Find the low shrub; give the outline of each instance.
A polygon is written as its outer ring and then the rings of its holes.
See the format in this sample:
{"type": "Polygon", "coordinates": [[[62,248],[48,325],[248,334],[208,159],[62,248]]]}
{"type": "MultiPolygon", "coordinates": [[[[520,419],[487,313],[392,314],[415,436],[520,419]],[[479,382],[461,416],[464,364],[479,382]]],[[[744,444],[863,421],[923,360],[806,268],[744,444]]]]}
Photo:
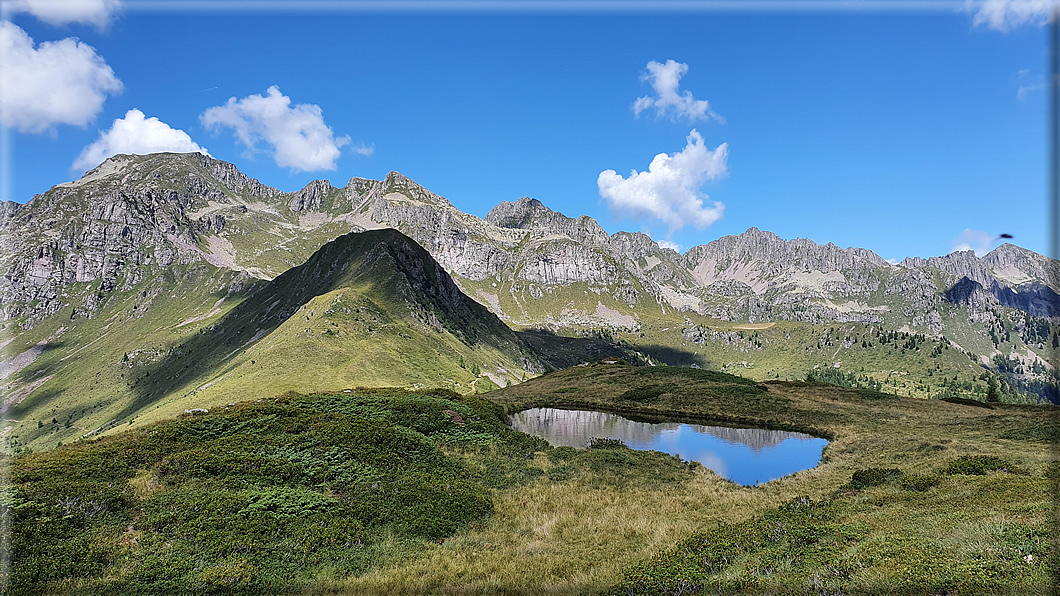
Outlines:
{"type": "Polygon", "coordinates": [[[852,475],[848,486],[856,489],[860,489],[872,487],[890,483],[899,479],[904,475],[901,470],[894,468],[869,468],[855,471],[852,475]]]}
{"type": "Polygon", "coordinates": [[[629,449],[621,440],[609,438],[592,437],[586,443],[586,447],[589,449],[629,449]]]}
{"type": "Polygon", "coordinates": [[[936,475],[906,475],[899,480],[899,485],[903,490],[919,492],[924,492],[937,485],[941,482],[941,478],[936,475]]]}
{"type": "Polygon", "coordinates": [[[361,573],[379,556],[379,537],[439,540],[492,513],[493,506],[482,475],[438,447],[499,453],[508,466],[489,466],[500,483],[526,477],[533,454],[548,443],[507,428],[490,402],[441,390],[421,392],[387,389],[303,396],[291,394],[161,423],[147,429],[32,456],[19,456],[12,461],[12,484],[0,500],[0,514],[10,515],[13,551],[10,584],[16,594],[63,592],[64,581],[84,581],[84,593],[297,592],[323,564],[346,575],[361,573]],[[142,474],[159,479],[160,490],[138,493],[131,481],[142,474]]]}
{"type": "Polygon", "coordinates": [[[1004,459],[993,456],[975,455],[977,456],[962,456],[953,461],[943,470],[943,474],[948,475],[985,475],[989,472],[996,471],[1010,471],[1012,465],[1004,459]]]}
{"type": "MultiPolygon", "coordinates": [[[[803,567],[802,574],[823,569],[833,573],[849,573],[848,566],[841,556],[846,544],[859,538],[858,531],[835,522],[832,512],[827,504],[817,503],[803,495],[757,517],[733,524],[720,524],[715,528],[695,534],[668,550],[655,555],[649,562],[626,568],[622,582],[610,592],[615,595],[711,593],[760,593],[755,589],[760,578],[775,572],[778,562],[785,561],[803,567]]],[[[790,590],[800,593],[804,590],[790,590]]]]}

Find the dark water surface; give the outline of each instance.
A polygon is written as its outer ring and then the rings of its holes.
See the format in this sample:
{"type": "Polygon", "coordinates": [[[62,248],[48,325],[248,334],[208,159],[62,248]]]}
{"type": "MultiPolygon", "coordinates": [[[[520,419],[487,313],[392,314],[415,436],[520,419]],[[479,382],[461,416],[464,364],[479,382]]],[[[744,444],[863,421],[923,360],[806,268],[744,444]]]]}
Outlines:
{"type": "Polygon", "coordinates": [[[734,428],[678,423],[656,423],[636,422],[617,415],[594,411],[533,408],[512,415],[509,420],[513,429],[544,438],[553,446],[584,447],[589,438],[616,438],[635,450],[656,450],[676,455],[685,460],[698,462],[721,476],[741,485],[751,486],[814,467],[819,463],[827,440],[801,433],[748,428],[734,428]]]}

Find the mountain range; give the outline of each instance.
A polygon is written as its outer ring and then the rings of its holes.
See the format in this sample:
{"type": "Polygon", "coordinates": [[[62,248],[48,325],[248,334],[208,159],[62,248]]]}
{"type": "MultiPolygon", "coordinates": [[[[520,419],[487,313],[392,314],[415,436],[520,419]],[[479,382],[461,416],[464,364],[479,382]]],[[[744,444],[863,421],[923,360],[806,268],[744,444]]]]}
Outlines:
{"type": "Polygon", "coordinates": [[[352,178],[340,189],[320,179],[295,192],[281,192],[243,174],[235,166],[198,153],[114,156],[76,181],[58,185],[24,204],[0,204],[0,306],[4,323],[0,360],[7,447],[40,446],[269,392],[331,390],[358,385],[445,386],[464,393],[514,383],[552,368],[612,354],[643,362],[716,368],[755,378],[816,378],[923,397],[997,398],[1013,401],[1056,399],[1057,375],[1050,360],[1057,343],[1060,263],[1008,243],[979,259],[970,251],[892,264],[868,250],[782,238],[755,228],[677,253],[639,233],[608,233],[591,217],[570,218],[529,197],[499,204],[481,220],[394,171],[380,181],[352,178]]]}

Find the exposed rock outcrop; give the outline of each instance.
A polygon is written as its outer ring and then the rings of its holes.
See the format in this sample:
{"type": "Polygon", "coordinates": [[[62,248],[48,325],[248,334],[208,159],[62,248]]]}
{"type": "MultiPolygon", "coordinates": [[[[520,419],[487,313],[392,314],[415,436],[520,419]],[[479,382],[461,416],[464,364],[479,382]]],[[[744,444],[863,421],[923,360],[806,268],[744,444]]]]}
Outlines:
{"type": "MultiPolygon", "coordinates": [[[[285,193],[245,176],[232,165],[197,153],[113,157],[77,181],[55,187],[23,206],[7,202],[0,207],[0,245],[4,250],[0,288],[4,317],[30,325],[68,305],[78,304],[89,314],[115,290],[127,289],[173,265],[203,262],[269,279],[302,262],[323,243],[343,232],[395,227],[424,247],[459,284],[501,283],[516,300],[543,300],[555,291],[578,283],[610,297],[629,314],[649,303],[676,310],[689,310],[726,320],[792,320],[908,324],[938,333],[944,325],[940,310],[948,305],[968,308],[973,318],[988,308],[1009,307],[1043,317],[1055,317],[1060,281],[1058,262],[1006,243],[981,259],[968,251],[928,259],[910,258],[895,266],[869,250],[818,244],[806,239],[787,240],[756,228],[689,249],[684,255],[664,248],[642,233],[619,232],[611,236],[591,217],[571,218],[527,197],[497,205],[484,220],[457,210],[450,202],[394,171],[380,181],[352,178],[342,189],[320,179],[293,193],[285,193]]],[[[550,316],[559,317],[565,305],[553,305],[550,316]]]]}

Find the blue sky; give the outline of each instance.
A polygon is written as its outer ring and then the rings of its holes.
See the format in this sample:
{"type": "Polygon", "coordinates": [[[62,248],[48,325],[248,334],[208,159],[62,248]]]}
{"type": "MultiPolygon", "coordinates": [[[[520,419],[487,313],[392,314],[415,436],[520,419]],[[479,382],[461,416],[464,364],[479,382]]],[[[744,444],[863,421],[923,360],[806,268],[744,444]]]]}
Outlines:
{"type": "Polygon", "coordinates": [[[5,138],[2,198],[24,202],[55,184],[75,178],[113,152],[202,149],[272,186],[292,191],[319,177],[342,187],[350,177],[380,178],[397,169],[467,212],[483,217],[496,203],[529,195],[570,216],[591,215],[609,231],[641,231],[685,249],[754,226],[788,237],[871,249],[886,258],[941,255],[962,246],[988,251],[998,233],[1014,234],[1016,244],[1045,253],[1047,181],[1045,0],[934,3],[931,10],[883,10],[879,1],[860,11],[823,10],[796,3],[782,12],[712,10],[709,2],[666,13],[609,10],[504,12],[493,5],[478,13],[444,4],[432,12],[367,10],[364,3],[323,3],[309,13],[282,2],[266,12],[235,1],[222,11],[200,4],[67,0],[61,6],[42,0],[4,2],[0,112],[5,138]]]}

